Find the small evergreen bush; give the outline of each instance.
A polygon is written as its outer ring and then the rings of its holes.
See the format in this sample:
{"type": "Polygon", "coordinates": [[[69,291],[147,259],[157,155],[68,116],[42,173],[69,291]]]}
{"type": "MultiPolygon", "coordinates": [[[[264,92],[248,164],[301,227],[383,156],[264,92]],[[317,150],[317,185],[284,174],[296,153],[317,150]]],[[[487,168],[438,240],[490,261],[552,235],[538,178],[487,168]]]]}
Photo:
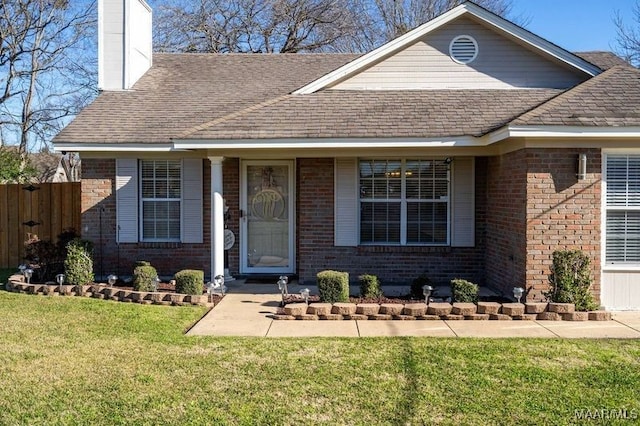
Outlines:
{"type": "Polygon", "coordinates": [[[176,292],[179,293],[193,295],[200,295],[203,293],[204,283],[204,271],[200,270],[183,270],[175,273],[176,288],[176,292]]]}
{"type": "Polygon", "coordinates": [[[76,238],[68,242],[66,249],[67,254],[64,262],[64,266],[66,278],[66,282],[73,285],[85,285],[94,281],[93,264],[92,256],[93,244],[89,241],[76,238]]]}
{"type": "Polygon", "coordinates": [[[360,291],[361,297],[366,298],[377,298],[383,295],[380,286],[379,278],[375,275],[365,274],[360,276],[359,275],[360,291]]]}
{"type": "Polygon", "coordinates": [[[478,285],[463,279],[454,279],[450,281],[451,288],[452,302],[477,303],[478,299],[479,286],[478,285]]]}
{"type": "Polygon", "coordinates": [[[349,302],[349,274],[346,272],[327,270],[326,271],[322,271],[317,274],[317,284],[321,303],[322,302],[328,303],[345,302],[349,302]]]}
{"type": "Polygon", "coordinates": [[[411,282],[411,296],[415,298],[423,298],[423,286],[428,285],[433,286],[431,279],[425,274],[421,274],[411,282]]]}
{"type": "Polygon", "coordinates": [[[154,287],[157,283],[155,281],[158,275],[156,270],[149,262],[143,261],[137,261],[133,273],[133,289],[136,291],[153,291],[154,287]]]}
{"type": "Polygon", "coordinates": [[[556,250],[553,254],[553,261],[550,278],[550,290],[544,295],[553,302],[562,303],[574,303],[576,311],[587,311],[596,309],[597,307],[590,289],[591,283],[591,275],[590,260],[587,255],[580,250],[556,250]]]}

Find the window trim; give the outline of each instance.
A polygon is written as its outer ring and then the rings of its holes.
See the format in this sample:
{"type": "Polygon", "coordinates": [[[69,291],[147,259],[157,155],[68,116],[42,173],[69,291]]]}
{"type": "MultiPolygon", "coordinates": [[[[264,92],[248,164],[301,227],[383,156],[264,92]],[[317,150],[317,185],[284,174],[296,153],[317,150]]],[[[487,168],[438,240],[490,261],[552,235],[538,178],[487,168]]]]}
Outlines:
{"type": "Polygon", "coordinates": [[[183,205],[183,197],[184,165],[182,160],[155,158],[140,158],[138,161],[138,178],[139,204],[138,208],[139,222],[139,243],[178,243],[182,241],[183,231],[183,213],[182,209],[183,205]],[[180,198],[147,198],[143,197],[143,162],[148,162],[150,161],[155,163],[160,161],[165,162],[175,161],[179,163],[180,167],[180,198]],[[169,202],[176,201],[179,203],[179,227],[180,229],[178,238],[145,238],[144,231],[144,202],[163,201],[169,202]]]}
{"type": "Polygon", "coordinates": [[[358,200],[358,219],[357,223],[358,229],[357,235],[358,245],[367,247],[376,246],[405,247],[451,247],[452,211],[452,173],[451,166],[447,164],[447,192],[446,201],[432,199],[428,200],[414,199],[408,200],[406,196],[406,162],[417,161],[447,162],[445,157],[411,157],[389,158],[363,157],[357,159],[357,187],[361,189],[361,181],[360,166],[363,161],[397,161],[401,163],[401,194],[399,199],[388,199],[362,198],[359,193],[358,200]],[[408,242],[407,238],[408,222],[408,203],[446,203],[446,241],[442,243],[430,243],[408,242]],[[400,203],[400,240],[398,243],[390,242],[362,242],[362,223],[361,212],[363,202],[370,203],[400,203]]]}

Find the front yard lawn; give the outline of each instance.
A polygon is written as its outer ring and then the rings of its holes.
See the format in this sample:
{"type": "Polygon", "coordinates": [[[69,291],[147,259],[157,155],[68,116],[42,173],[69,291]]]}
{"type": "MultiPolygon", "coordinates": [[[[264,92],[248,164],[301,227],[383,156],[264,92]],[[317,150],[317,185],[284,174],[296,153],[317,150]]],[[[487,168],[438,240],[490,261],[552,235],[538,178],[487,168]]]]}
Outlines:
{"type": "Polygon", "coordinates": [[[640,342],[615,340],[467,339],[407,338],[297,339],[185,337],[182,333],[205,312],[205,308],[123,304],[93,299],[20,295],[0,291],[0,424],[382,424],[415,425],[450,424],[574,424],[583,422],[575,417],[576,410],[626,410],[627,417],[640,416],[640,342]]]}

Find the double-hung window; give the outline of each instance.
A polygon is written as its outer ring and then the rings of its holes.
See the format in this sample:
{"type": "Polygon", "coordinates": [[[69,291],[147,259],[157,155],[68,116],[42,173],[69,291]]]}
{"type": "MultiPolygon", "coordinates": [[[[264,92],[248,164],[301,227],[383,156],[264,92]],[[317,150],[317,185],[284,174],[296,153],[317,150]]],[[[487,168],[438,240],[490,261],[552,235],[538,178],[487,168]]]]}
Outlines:
{"type": "Polygon", "coordinates": [[[181,241],[181,160],[140,160],[140,188],[141,198],[140,213],[142,241],[181,241]]]}
{"type": "Polygon", "coordinates": [[[431,159],[363,160],[359,161],[360,215],[360,244],[413,245],[449,245],[449,166],[444,160],[431,159]]]}
{"type": "Polygon", "coordinates": [[[606,231],[605,264],[627,264],[640,265],[640,155],[607,155],[605,172],[606,192],[605,199],[606,231]]]}

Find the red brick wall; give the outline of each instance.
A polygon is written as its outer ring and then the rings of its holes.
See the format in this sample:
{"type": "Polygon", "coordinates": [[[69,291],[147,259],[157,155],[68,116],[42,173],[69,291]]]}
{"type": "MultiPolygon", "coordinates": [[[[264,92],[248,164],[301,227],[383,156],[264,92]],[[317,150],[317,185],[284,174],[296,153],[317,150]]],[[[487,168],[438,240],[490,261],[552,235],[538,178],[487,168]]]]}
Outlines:
{"type": "Polygon", "coordinates": [[[488,157],[487,178],[486,259],[486,276],[488,285],[504,291],[510,294],[513,287],[522,285],[525,281],[526,247],[525,223],[526,219],[526,161],[525,152],[521,150],[497,157],[488,157]]]}
{"type": "MultiPolygon", "coordinates": [[[[94,241],[94,269],[96,274],[104,276],[113,273],[120,276],[127,276],[132,274],[134,262],[138,260],[147,260],[156,268],[161,276],[171,276],[181,269],[202,269],[208,277],[210,270],[210,216],[208,210],[205,210],[204,221],[204,244],[156,243],[129,243],[116,245],[116,219],[115,180],[115,160],[107,159],[83,159],[82,193],[82,237],[94,241]]],[[[210,206],[210,172],[209,161],[203,159],[204,191],[203,205],[210,206]]]]}
{"type": "Polygon", "coordinates": [[[489,159],[488,173],[487,244],[486,269],[487,283],[510,294],[514,286],[524,286],[528,292],[528,300],[540,300],[544,291],[548,290],[552,255],[555,250],[568,249],[581,249],[592,259],[594,293],[598,298],[600,293],[601,177],[601,155],[598,149],[525,149],[489,159]],[[586,179],[578,181],[576,176],[578,154],[585,152],[588,157],[588,174],[586,179]]]}
{"type": "MultiPolygon", "coordinates": [[[[231,275],[237,275],[239,272],[239,255],[240,235],[239,228],[240,226],[239,187],[240,168],[239,159],[235,158],[226,158],[223,163],[223,175],[224,185],[223,196],[229,209],[229,216],[226,224],[229,229],[233,231],[236,237],[236,244],[228,251],[229,267],[231,275]]],[[[210,204],[205,202],[205,215],[210,215],[210,204]]]]}
{"type": "Polygon", "coordinates": [[[384,283],[400,283],[407,284],[421,273],[426,273],[438,283],[445,284],[453,278],[464,278],[484,284],[484,223],[486,203],[485,186],[486,162],[480,159],[476,165],[476,214],[481,222],[477,227],[476,234],[477,246],[472,248],[430,247],[388,247],[384,246],[334,247],[334,203],[333,196],[334,178],[333,159],[298,159],[297,182],[297,202],[298,272],[301,282],[314,283],[317,272],[326,269],[335,269],[349,272],[352,280],[357,280],[357,276],[366,273],[377,274],[384,283]]]}
{"type": "Polygon", "coordinates": [[[597,298],[600,294],[601,203],[601,153],[599,149],[527,149],[526,154],[528,168],[527,179],[527,258],[526,283],[530,299],[540,299],[542,291],[547,290],[553,251],[563,249],[579,249],[585,252],[592,261],[593,278],[593,291],[597,298]],[[576,176],[577,168],[577,161],[579,153],[587,153],[587,178],[579,181],[576,176]]]}

